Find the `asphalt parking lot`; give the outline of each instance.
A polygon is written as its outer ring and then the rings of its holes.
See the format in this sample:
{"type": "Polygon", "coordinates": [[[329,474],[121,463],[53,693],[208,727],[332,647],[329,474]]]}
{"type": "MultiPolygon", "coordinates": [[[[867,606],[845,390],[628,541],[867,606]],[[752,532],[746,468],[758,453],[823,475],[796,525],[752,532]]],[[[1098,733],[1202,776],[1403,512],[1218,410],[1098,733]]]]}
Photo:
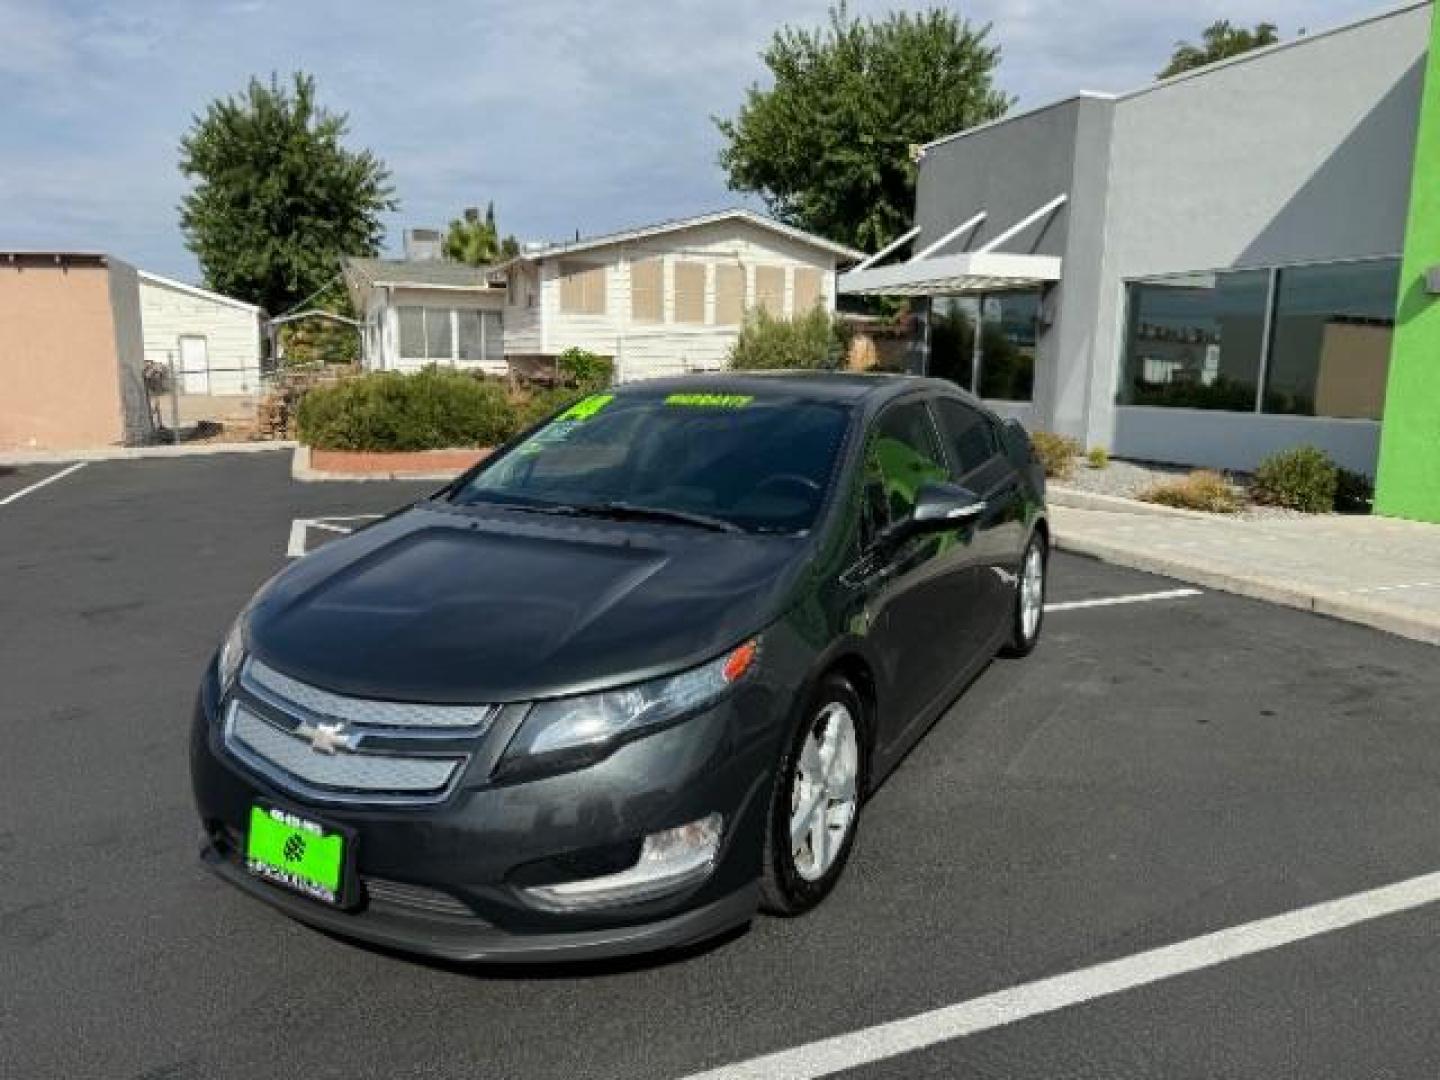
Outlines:
{"type": "Polygon", "coordinates": [[[299,521],[302,547],[321,542],[351,517],[385,512],[435,485],[291,483],[284,453],[95,463],[34,489],[63,465],[0,469],[0,1077],[142,1078],[312,1076],[680,1078],[715,1069],[724,1077],[780,1075],[757,1057],[792,1050],[793,1074],[870,1077],[1433,1077],[1440,1069],[1434,1002],[1440,991],[1440,905],[1419,903],[1222,963],[1200,961],[1182,974],[979,1027],[970,1035],[866,1055],[874,1027],[1440,871],[1440,668],[1434,648],[1302,613],[1211,592],[1123,604],[1075,605],[1180,589],[1180,583],[1057,554],[1045,640],[1029,660],[994,662],[866,807],[856,854],[837,892],[803,920],[758,919],[748,931],[677,957],[578,968],[465,970],[396,958],[307,930],[228,888],[201,869],[185,756],[189,712],[199,673],[239,605],[286,560],[299,521]]]}

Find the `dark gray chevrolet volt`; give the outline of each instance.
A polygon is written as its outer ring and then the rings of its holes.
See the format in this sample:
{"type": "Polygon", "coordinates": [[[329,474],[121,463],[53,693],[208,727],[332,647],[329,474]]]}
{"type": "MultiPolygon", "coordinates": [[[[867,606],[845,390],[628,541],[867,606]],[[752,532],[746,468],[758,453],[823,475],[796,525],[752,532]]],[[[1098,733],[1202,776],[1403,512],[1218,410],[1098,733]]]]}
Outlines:
{"type": "Polygon", "coordinates": [[[1024,433],[948,383],[896,376],[782,374],[699,376],[634,384],[587,397],[510,443],[437,494],[297,561],[262,588],[240,616],[205,674],[193,722],[192,773],[209,866],[241,889],[310,924],[385,946],[456,960],[569,959],[651,950],[693,942],[747,922],[758,909],[795,914],[816,905],[835,885],[854,842],[864,799],[998,650],[1027,654],[1041,632],[1048,548],[1042,473],[1024,433]]]}

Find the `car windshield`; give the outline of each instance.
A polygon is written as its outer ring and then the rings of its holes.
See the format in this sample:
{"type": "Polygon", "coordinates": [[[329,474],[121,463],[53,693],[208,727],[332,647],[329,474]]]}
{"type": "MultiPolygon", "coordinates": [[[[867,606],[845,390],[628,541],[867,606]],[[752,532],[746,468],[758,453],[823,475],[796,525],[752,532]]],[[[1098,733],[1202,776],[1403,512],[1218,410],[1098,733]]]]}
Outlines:
{"type": "Polygon", "coordinates": [[[494,503],[545,512],[622,517],[649,517],[728,531],[799,532],[811,527],[829,485],[836,457],[847,426],[849,412],[840,405],[775,395],[710,392],[655,394],[593,394],[570,407],[491,463],[451,496],[461,504],[494,503]]]}

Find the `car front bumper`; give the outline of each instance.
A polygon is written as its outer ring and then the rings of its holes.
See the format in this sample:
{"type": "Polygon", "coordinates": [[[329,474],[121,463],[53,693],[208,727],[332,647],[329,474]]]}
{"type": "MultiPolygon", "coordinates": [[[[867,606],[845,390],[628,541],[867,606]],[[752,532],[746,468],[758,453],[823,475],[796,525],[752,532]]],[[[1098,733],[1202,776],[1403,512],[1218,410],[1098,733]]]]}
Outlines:
{"type": "Polygon", "coordinates": [[[468,774],[442,803],[420,806],[319,803],[298,795],[236,758],[225,746],[218,685],[212,664],[196,704],[191,738],[191,769],[196,801],[206,839],[201,859],[222,878],[306,924],[390,949],[454,961],[524,962],[594,959],[673,948],[708,938],[748,922],[757,907],[762,840],[784,712],[762,684],[748,688],[674,726],[623,745],[590,767],[508,783],[468,774]],[[711,872],[701,881],[661,898],[560,912],[536,900],[527,886],[604,876],[632,863],[643,837],[718,813],[724,817],[723,833],[711,872]],[[354,845],[350,905],[329,906],[260,879],[245,870],[245,830],[252,805],[266,802],[348,832],[354,845]]]}

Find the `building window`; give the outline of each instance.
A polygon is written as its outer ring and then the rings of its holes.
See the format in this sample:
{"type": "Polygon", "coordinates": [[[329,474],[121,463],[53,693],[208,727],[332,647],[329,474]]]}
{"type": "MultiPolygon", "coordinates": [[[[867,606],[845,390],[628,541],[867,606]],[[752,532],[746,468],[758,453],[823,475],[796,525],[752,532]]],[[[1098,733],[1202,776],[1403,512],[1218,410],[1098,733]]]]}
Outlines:
{"type": "Polygon", "coordinates": [[[426,307],[424,311],[426,349],[425,356],[428,360],[450,360],[454,358],[453,343],[452,310],[426,307]]]}
{"type": "Polygon", "coordinates": [[[785,270],[781,267],[757,266],[755,270],[755,306],[773,316],[784,317],[785,270]]]}
{"type": "Polygon", "coordinates": [[[737,325],[743,321],[745,308],[746,274],[743,265],[716,265],[716,275],[715,323],[721,325],[737,325]]]}
{"type": "Polygon", "coordinates": [[[807,314],[824,301],[823,293],[824,275],[823,271],[809,267],[797,267],[794,271],[794,284],[793,309],[796,316],[807,314]]]}
{"type": "Polygon", "coordinates": [[[1262,363],[1270,272],[1248,270],[1187,275],[1141,281],[1130,284],[1129,327],[1119,404],[1241,411],[1254,411],[1262,363]]]}
{"type": "Polygon", "coordinates": [[[1029,290],[977,295],[935,298],[931,306],[929,374],[946,378],[985,399],[1014,402],[1032,401],[1041,293],[1029,290]],[[978,354],[976,350],[975,320],[982,321],[978,354]]]}
{"type": "Polygon", "coordinates": [[[705,320],[705,301],[706,265],[698,262],[677,261],[674,265],[674,320],[678,323],[703,324],[705,320]]]}
{"type": "Polygon", "coordinates": [[[402,306],[397,308],[399,336],[399,354],[401,358],[424,359],[426,355],[426,339],[424,327],[424,309],[417,307],[402,306]]]}
{"type": "Polygon", "coordinates": [[[645,323],[662,323],[664,318],[663,261],[659,258],[650,258],[631,263],[631,293],[632,321],[645,323]]]}
{"type": "Polygon", "coordinates": [[[1266,390],[1262,406],[1266,412],[1344,418],[1382,418],[1392,335],[1398,298],[1399,260],[1384,260],[1287,268],[1278,271],[1271,349],[1266,368],[1266,390]]]}
{"type": "Polygon", "coordinates": [[[503,321],[500,311],[484,310],[459,310],[457,314],[459,354],[460,361],[476,363],[483,362],[497,363],[503,361],[503,321]]]}
{"type": "Polygon", "coordinates": [[[560,266],[561,284],[561,312],[576,314],[601,315],[606,313],[606,266],[569,262],[562,262],[560,266]]]}

